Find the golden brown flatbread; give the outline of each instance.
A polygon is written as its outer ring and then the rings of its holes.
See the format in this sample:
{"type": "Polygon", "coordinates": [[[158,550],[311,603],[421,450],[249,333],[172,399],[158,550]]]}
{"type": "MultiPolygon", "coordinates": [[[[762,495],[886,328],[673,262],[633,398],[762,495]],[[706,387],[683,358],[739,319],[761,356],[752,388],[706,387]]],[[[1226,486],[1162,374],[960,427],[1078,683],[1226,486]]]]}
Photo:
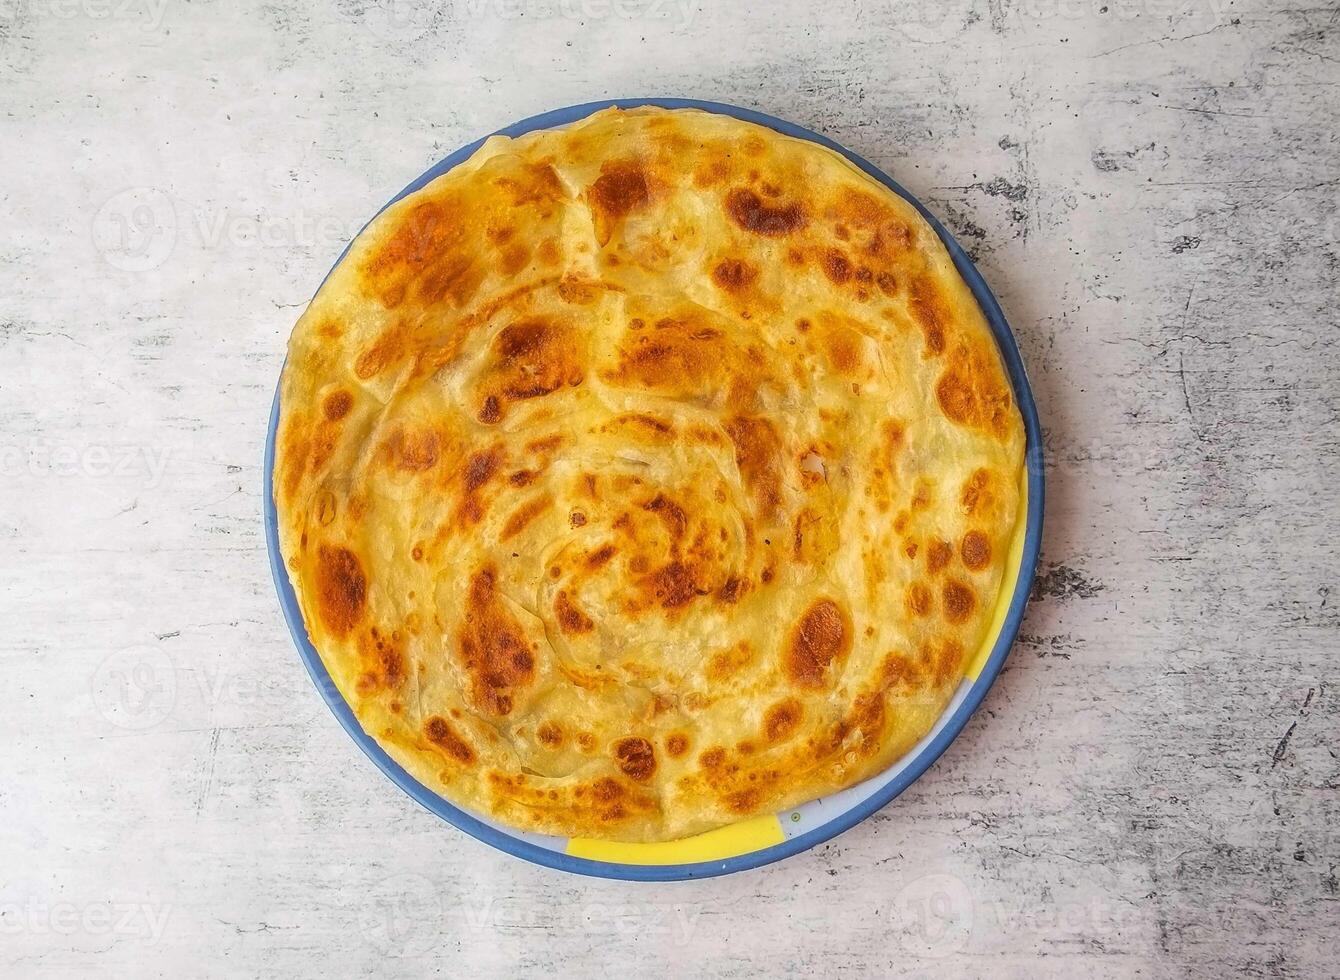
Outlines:
{"type": "Polygon", "coordinates": [[[984,317],[932,229],[908,204],[828,149],[715,113],[648,109],[602,111],[565,130],[491,139],[467,162],[386,210],[357,240],[295,327],[283,380],[274,481],[282,550],[313,643],[367,732],[416,777],[452,801],[524,830],[629,841],[669,840],[796,804],[878,773],[931,728],[985,634],[1017,515],[1024,428],[984,317]]]}

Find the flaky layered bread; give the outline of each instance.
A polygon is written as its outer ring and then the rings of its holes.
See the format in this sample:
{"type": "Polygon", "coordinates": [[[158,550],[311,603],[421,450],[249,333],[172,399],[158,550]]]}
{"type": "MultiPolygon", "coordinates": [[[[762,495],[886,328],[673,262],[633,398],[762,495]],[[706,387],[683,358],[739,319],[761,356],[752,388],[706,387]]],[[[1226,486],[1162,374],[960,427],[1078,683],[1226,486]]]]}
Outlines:
{"type": "Polygon", "coordinates": [[[524,830],[631,841],[669,840],[802,802],[873,775],[907,751],[934,723],[986,633],[1017,514],[1025,435],[987,322],[932,229],[906,202],[827,149],[714,113],[650,109],[603,111],[568,129],[490,140],[467,162],[386,210],[355,242],[295,327],[283,380],[274,482],[283,554],[312,642],[367,732],[417,778],[452,801],[524,830]]]}

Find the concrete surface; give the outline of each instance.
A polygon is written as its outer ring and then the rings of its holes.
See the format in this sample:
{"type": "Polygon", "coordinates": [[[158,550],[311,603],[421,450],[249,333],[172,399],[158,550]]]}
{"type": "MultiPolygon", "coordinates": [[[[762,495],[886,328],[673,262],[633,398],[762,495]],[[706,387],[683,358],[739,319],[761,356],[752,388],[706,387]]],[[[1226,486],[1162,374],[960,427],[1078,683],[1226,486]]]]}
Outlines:
{"type": "Polygon", "coordinates": [[[423,10],[403,1],[0,0],[0,711],[0,972],[7,976],[617,975],[1334,976],[1339,971],[1338,542],[1340,6],[1259,0],[842,0],[702,4],[681,0],[459,0],[423,10]],[[388,197],[450,149],[510,121],[561,104],[631,94],[680,94],[751,105],[825,132],[887,169],[935,210],[972,250],[1014,324],[1044,418],[1050,480],[1043,573],[1010,665],[962,737],[913,789],[855,831],[781,865],[720,880],[656,887],[578,879],[499,855],[422,811],[369,765],[321,703],[286,636],[269,577],[259,515],[265,421],[291,323],[350,234],[388,197]]]}

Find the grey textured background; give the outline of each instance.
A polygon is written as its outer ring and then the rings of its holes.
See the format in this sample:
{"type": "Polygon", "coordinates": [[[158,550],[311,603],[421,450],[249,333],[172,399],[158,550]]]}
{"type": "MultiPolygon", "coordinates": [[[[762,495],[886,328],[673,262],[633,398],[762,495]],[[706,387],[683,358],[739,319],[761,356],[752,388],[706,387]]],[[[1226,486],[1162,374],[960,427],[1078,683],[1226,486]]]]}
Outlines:
{"type": "Polygon", "coordinates": [[[700,4],[686,0],[458,0],[424,12],[406,1],[0,0],[0,922],[0,972],[9,975],[521,975],[733,976],[757,973],[1038,976],[1334,976],[1340,969],[1337,536],[1340,351],[1337,324],[1340,7],[1246,0],[849,0],[700,4]],[[264,425],[291,323],[352,231],[404,183],[461,143],[539,110],[609,95],[680,94],[751,105],[825,132],[887,169],[942,216],[975,255],[1015,326],[1046,427],[1048,502],[1043,574],[1009,666],[964,734],[912,790],[856,830],[786,863],[720,880],[655,887],[577,879],[494,853],[421,810],[373,769],[320,703],[286,635],[270,583],[259,517],[264,425]]]}

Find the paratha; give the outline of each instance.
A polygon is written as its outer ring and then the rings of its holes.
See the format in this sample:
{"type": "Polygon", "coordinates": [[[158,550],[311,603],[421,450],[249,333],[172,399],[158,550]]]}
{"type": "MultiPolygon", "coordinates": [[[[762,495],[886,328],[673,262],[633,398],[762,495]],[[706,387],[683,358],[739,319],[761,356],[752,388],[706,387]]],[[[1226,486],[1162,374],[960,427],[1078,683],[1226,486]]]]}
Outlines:
{"type": "Polygon", "coordinates": [[[625,841],[671,840],[812,799],[871,776],[905,753],[935,722],[988,629],[1018,511],[1024,432],[1005,371],[983,315],[933,230],[909,204],[829,149],[712,112],[647,108],[601,111],[566,129],[490,139],[467,161],[386,209],[355,241],[294,328],[282,381],[274,479],[282,552],[312,642],[365,730],[417,779],[455,803],[522,830],[625,841]]]}

